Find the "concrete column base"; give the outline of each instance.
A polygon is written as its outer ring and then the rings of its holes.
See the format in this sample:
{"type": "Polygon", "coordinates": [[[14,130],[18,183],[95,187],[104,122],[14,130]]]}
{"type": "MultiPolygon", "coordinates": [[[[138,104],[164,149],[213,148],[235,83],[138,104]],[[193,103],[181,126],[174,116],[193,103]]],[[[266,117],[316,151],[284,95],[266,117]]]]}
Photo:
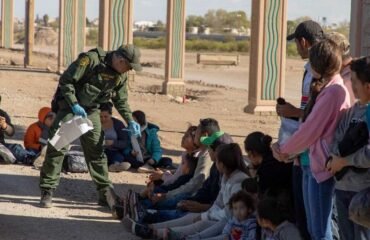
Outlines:
{"type": "Polygon", "coordinates": [[[244,109],[244,112],[257,115],[268,116],[274,116],[278,115],[276,113],[275,104],[273,105],[263,105],[249,104],[251,105],[247,105],[244,109]]]}
{"type": "Polygon", "coordinates": [[[185,95],[186,93],[185,83],[183,82],[171,82],[165,81],[163,84],[163,93],[169,95],[175,96],[179,96],[181,97],[185,95]]]}

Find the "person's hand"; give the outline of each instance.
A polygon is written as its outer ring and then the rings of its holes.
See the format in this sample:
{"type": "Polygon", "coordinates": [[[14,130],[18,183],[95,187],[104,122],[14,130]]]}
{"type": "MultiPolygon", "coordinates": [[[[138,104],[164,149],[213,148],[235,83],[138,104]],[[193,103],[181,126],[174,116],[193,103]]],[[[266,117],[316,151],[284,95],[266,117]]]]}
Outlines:
{"type": "Polygon", "coordinates": [[[83,107],[82,107],[78,104],[74,104],[72,107],[72,113],[73,111],[74,115],[79,116],[86,118],[87,116],[87,114],[83,107]]]}
{"type": "Polygon", "coordinates": [[[291,117],[296,117],[301,118],[303,115],[303,111],[299,108],[294,107],[293,105],[289,103],[284,103],[286,104],[277,104],[276,107],[276,111],[279,116],[288,118],[291,117]]]}
{"type": "Polygon", "coordinates": [[[280,147],[278,143],[277,142],[273,144],[272,144],[271,148],[272,148],[274,158],[278,160],[279,161],[283,162],[289,159],[289,154],[282,153],[280,150],[280,147]]]}
{"type": "Polygon", "coordinates": [[[155,193],[157,194],[153,194],[150,199],[151,200],[153,204],[155,204],[160,201],[166,199],[166,194],[164,193],[155,193]]]}
{"type": "Polygon", "coordinates": [[[344,158],[338,157],[340,156],[332,155],[332,159],[327,163],[326,168],[329,171],[334,175],[339,171],[343,169],[344,167],[349,166],[349,165],[348,161],[344,158]]]}
{"type": "Polygon", "coordinates": [[[131,154],[132,156],[136,157],[138,154],[138,152],[137,152],[133,150],[132,149],[131,154]]]}
{"type": "Polygon", "coordinates": [[[140,129],[141,131],[140,125],[136,122],[132,120],[128,122],[130,123],[129,124],[128,127],[132,134],[136,137],[141,136],[141,132],[140,129]]]}
{"type": "Polygon", "coordinates": [[[3,130],[5,130],[7,127],[6,119],[4,117],[0,116],[0,128],[3,130]]]}
{"type": "Polygon", "coordinates": [[[161,180],[164,172],[158,169],[156,169],[156,171],[150,174],[149,177],[150,180],[153,181],[157,180],[161,180]]]}
{"type": "Polygon", "coordinates": [[[105,140],[104,144],[105,146],[109,146],[113,145],[114,141],[115,140],[105,140]]]}

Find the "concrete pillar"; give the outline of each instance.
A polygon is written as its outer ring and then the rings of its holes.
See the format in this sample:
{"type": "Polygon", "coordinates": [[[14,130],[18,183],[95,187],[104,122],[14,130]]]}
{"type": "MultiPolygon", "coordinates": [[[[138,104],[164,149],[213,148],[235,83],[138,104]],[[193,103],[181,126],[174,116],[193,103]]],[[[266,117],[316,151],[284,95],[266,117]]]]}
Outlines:
{"type": "Polygon", "coordinates": [[[185,94],[184,72],[185,54],[185,0],[167,0],[167,37],[166,56],[165,77],[165,81],[163,84],[163,93],[175,96],[184,96],[185,94]]]}
{"type": "Polygon", "coordinates": [[[276,98],[284,95],[285,66],[286,50],[286,18],[287,0],[252,0],[251,39],[250,64],[249,84],[248,95],[248,104],[244,110],[249,113],[275,112],[276,98]]]}
{"type": "Polygon", "coordinates": [[[13,0],[2,0],[1,5],[1,20],[2,28],[1,43],[0,47],[7,48],[12,48],[13,46],[13,41],[14,23],[14,19],[13,10],[14,6],[13,4],[13,0]]]}
{"type": "Polygon", "coordinates": [[[25,52],[24,65],[25,67],[31,65],[32,65],[32,55],[34,43],[34,0],[26,0],[26,10],[25,17],[26,15],[25,22],[25,52]]]}
{"type": "Polygon", "coordinates": [[[111,50],[116,49],[120,46],[124,44],[133,43],[133,0],[100,0],[99,11],[99,46],[106,50],[111,50]]]}
{"type": "Polygon", "coordinates": [[[362,56],[366,56],[370,55],[370,0],[352,0],[351,9],[351,16],[350,35],[351,55],[357,57],[362,56]]]}
{"type": "Polygon", "coordinates": [[[59,31],[58,60],[58,67],[60,71],[67,66],[75,60],[80,52],[82,52],[84,48],[85,38],[85,25],[86,21],[85,8],[85,0],[60,0],[59,17],[59,31]]]}

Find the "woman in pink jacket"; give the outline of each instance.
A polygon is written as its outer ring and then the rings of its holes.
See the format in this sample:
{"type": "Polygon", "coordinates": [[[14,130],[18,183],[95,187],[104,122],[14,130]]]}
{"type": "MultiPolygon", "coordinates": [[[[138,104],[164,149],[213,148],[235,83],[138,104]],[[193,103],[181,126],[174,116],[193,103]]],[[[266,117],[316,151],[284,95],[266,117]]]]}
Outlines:
{"type": "Polygon", "coordinates": [[[298,154],[303,152],[308,149],[309,167],[303,167],[304,176],[303,189],[305,209],[307,217],[308,230],[313,240],[332,240],[331,223],[331,212],[333,205],[333,195],[335,182],[331,173],[327,171],[325,165],[329,155],[329,147],[332,142],[337,124],[343,111],[350,107],[350,99],[349,94],[344,85],[343,80],[340,75],[340,71],[342,62],[339,48],[332,40],[323,40],[315,45],[310,49],[309,58],[311,65],[314,79],[312,83],[310,99],[308,105],[305,110],[303,121],[298,129],[287,142],[282,145],[274,144],[273,148],[275,157],[280,160],[286,160],[290,154],[298,154]]]}

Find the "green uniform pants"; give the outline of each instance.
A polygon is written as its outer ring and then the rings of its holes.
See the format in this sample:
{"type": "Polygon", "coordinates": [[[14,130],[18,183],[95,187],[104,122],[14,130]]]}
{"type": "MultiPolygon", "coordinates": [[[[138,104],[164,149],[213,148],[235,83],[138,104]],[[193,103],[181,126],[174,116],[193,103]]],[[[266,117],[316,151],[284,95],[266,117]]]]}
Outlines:
{"type": "MultiPolygon", "coordinates": [[[[93,124],[93,129],[81,136],[80,140],[83,150],[86,162],[91,176],[96,185],[99,192],[104,192],[109,188],[113,186],[108,177],[108,172],[107,159],[103,149],[104,134],[102,130],[100,119],[100,110],[95,110],[88,113],[88,119],[90,119],[93,124]]],[[[60,173],[62,169],[63,160],[68,146],[58,151],[49,143],[48,145],[44,163],[40,175],[40,188],[46,190],[54,189],[58,186],[60,178],[60,173]]],[[[49,133],[50,138],[54,136],[59,126],[60,122],[65,122],[71,119],[75,115],[68,109],[59,111],[49,133]]]]}

